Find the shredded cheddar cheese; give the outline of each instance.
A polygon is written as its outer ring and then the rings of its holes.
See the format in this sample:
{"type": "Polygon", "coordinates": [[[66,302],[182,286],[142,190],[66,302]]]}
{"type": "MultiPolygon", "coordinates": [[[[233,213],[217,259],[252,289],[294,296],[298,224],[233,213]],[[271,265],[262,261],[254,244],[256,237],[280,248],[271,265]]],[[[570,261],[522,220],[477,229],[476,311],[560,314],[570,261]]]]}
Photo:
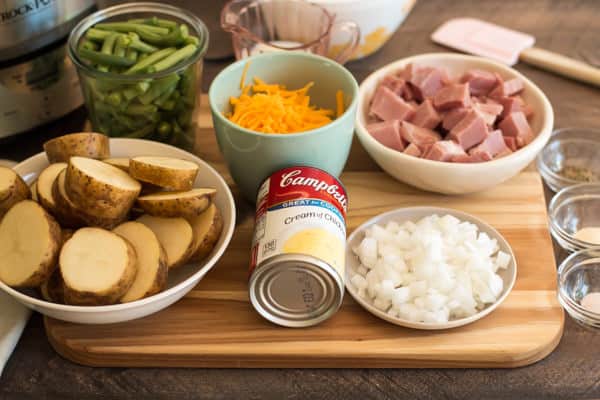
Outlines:
{"type": "Polygon", "coordinates": [[[241,77],[240,84],[240,89],[242,90],[244,88],[245,84],[246,77],[249,66],[251,61],[250,60],[245,63],[241,77]]]}
{"type": "MultiPolygon", "coordinates": [[[[300,132],[318,128],[331,122],[335,111],[327,109],[322,109],[310,104],[310,97],[307,93],[315,83],[311,82],[298,90],[287,90],[284,85],[274,84],[268,84],[258,78],[254,78],[254,84],[243,86],[245,70],[241,80],[242,94],[238,97],[230,97],[232,112],[225,115],[229,120],[247,129],[265,133],[274,133],[283,134],[300,132]]],[[[343,93],[339,90],[336,95],[337,109],[337,115],[343,114],[343,93]]]]}

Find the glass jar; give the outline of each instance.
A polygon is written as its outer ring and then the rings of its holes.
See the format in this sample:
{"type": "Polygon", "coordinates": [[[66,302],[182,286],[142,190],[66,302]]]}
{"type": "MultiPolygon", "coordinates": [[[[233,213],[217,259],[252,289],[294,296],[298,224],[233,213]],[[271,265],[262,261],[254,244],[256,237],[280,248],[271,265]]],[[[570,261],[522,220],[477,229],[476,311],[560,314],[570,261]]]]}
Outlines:
{"type": "Polygon", "coordinates": [[[140,138],[154,140],[174,145],[192,152],[195,145],[195,119],[200,103],[200,93],[203,58],[208,46],[208,31],[203,22],[191,13],[179,8],[163,4],[146,2],[119,5],[98,11],[80,22],[71,33],[68,43],[69,56],[77,68],[81,87],[93,130],[114,137],[140,138]],[[113,72],[100,72],[78,56],[78,48],[88,29],[100,22],[112,22],[153,17],[171,20],[181,24],[187,24],[191,35],[195,35],[199,40],[196,52],[185,60],[161,72],[126,75],[113,72]],[[160,92],[160,97],[154,95],[160,92]]]}

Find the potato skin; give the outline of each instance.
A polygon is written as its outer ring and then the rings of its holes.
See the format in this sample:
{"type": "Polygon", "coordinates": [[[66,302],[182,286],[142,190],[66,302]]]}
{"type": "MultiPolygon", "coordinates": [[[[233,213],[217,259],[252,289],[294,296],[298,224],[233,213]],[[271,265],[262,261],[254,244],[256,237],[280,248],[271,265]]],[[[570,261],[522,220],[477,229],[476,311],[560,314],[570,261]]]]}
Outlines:
{"type": "Polygon", "coordinates": [[[223,220],[222,215],[217,207],[215,205],[215,215],[211,227],[209,231],[202,241],[195,243],[194,251],[190,259],[192,261],[200,261],[204,259],[213,249],[216,243],[220,237],[223,227],[223,220]]]}
{"type": "Polygon", "coordinates": [[[158,293],[162,291],[166,288],[168,275],[168,270],[166,253],[159,241],[160,253],[159,266],[157,271],[156,278],[153,284],[143,296],[142,298],[148,297],[158,293]]]}
{"type": "Polygon", "coordinates": [[[64,162],[68,162],[71,156],[80,156],[97,159],[109,158],[110,154],[110,148],[108,136],[99,133],[89,132],[82,132],[65,135],[52,139],[43,144],[44,150],[50,163],[64,162]]]}
{"type": "MultiPolygon", "coordinates": [[[[159,260],[159,264],[154,282],[153,284],[139,300],[149,297],[162,291],[166,288],[168,275],[168,270],[166,253],[159,241],[160,253],[159,260]]],[[[120,302],[124,303],[121,298],[120,302]]]]}
{"type": "Polygon", "coordinates": [[[23,200],[31,198],[31,191],[29,187],[18,174],[14,171],[15,179],[12,185],[4,190],[0,191],[0,221],[7,211],[17,203],[23,200]]]}
{"type": "MultiPolygon", "coordinates": [[[[66,170],[65,183],[65,191],[73,203],[86,214],[102,218],[121,219],[125,217],[133,205],[141,189],[141,183],[137,191],[122,190],[115,187],[95,180],[79,169],[70,162],[66,170]]],[[[118,168],[107,164],[112,168],[118,168]]]]}
{"type": "Polygon", "coordinates": [[[163,217],[177,217],[192,218],[199,215],[209,207],[216,194],[216,190],[211,193],[208,193],[192,197],[167,199],[162,200],[152,199],[148,199],[143,196],[139,197],[136,204],[149,215],[163,217]]]}
{"type": "Polygon", "coordinates": [[[62,304],[64,303],[64,284],[61,273],[59,268],[56,268],[48,280],[47,280],[40,285],[40,292],[43,298],[47,301],[62,304]]]}
{"type": "Polygon", "coordinates": [[[125,239],[119,236],[127,244],[127,251],[128,263],[121,279],[116,285],[100,293],[85,291],[79,291],[71,287],[64,281],[63,287],[65,304],[73,305],[92,306],[107,305],[116,304],[120,298],[124,295],[131,286],[135,278],[137,271],[136,267],[137,257],[136,253],[132,245],[125,239]]]}
{"type": "Polygon", "coordinates": [[[35,203],[43,212],[43,218],[45,218],[48,226],[48,233],[50,240],[49,245],[45,252],[35,273],[31,275],[28,279],[15,285],[10,285],[11,287],[22,288],[31,288],[40,286],[45,281],[49,279],[49,278],[56,268],[58,256],[61,244],[61,228],[54,218],[38,204],[30,200],[23,200],[35,203]]]}
{"type": "Polygon", "coordinates": [[[70,228],[79,228],[85,226],[99,227],[110,230],[121,223],[127,218],[127,214],[124,215],[117,218],[108,218],[91,214],[84,211],[77,206],[68,196],[69,195],[64,196],[59,187],[61,179],[61,175],[67,173],[64,171],[59,174],[53,186],[53,193],[56,203],[56,217],[62,226],[70,228]]]}
{"type": "Polygon", "coordinates": [[[168,188],[172,190],[184,191],[191,190],[198,171],[199,170],[177,170],[146,163],[134,158],[130,160],[129,171],[132,177],[140,181],[158,186],[162,188],[168,188]]]}

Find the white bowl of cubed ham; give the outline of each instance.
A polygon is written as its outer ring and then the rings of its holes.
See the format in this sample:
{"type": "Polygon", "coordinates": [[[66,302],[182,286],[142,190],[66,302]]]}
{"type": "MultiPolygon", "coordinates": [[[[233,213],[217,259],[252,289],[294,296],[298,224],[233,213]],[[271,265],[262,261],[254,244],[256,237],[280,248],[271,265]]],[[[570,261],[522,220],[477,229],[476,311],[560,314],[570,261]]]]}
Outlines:
{"type": "Polygon", "coordinates": [[[399,180],[425,190],[448,194],[460,194],[480,191],[496,185],[514,176],[532,162],[550,138],[554,119],[552,107],[546,96],[534,83],[512,68],[484,58],[451,53],[430,53],[402,59],[381,68],[366,78],[360,86],[356,124],[357,136],[366,150],[382,169],[399,180]]]}

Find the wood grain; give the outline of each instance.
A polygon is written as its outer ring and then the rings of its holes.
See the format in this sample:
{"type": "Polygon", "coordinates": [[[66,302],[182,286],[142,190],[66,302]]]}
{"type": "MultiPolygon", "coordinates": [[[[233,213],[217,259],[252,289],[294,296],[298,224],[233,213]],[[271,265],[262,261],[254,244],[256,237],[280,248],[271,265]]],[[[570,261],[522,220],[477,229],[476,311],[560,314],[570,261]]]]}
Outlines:
{"type": "Polygon", "coordinates": [[[425,193],[398,183],[380,172],[347,172],[341,178],[349,193],[348,231],[352,230],[374,215],[400,207],[419,205],[438,205],[470,212],[496,227],[510,242],[517,257],[518,271],[517,283],[505,302],[489,316],[469,326],[441,332],[426,332],[401,328],[377,319],[363,310],[347,295],[341,309],[333,318],[318,326],[304,329],[285,329],[267,322],[254,311],[248,300],[247,269],[252,232],[252,216],[241,219],[228,250],[207,277],[182,300],[169,308],[150,317],[126,323],[102,326],[84,326],[47,319],[45,325],[50,342],[61,355],[81,364],[99,366],[272,367],[336,367],[353,368],[376,367],[514,367],[536,362],[550,353],[556,346],[562,334],[563,313],[556,299],[556,275],[552,245],[547,231],[545,206],[541,182],[536,172],[525,172],[495,189],[474,195],[453,197],[425,193]]]}

